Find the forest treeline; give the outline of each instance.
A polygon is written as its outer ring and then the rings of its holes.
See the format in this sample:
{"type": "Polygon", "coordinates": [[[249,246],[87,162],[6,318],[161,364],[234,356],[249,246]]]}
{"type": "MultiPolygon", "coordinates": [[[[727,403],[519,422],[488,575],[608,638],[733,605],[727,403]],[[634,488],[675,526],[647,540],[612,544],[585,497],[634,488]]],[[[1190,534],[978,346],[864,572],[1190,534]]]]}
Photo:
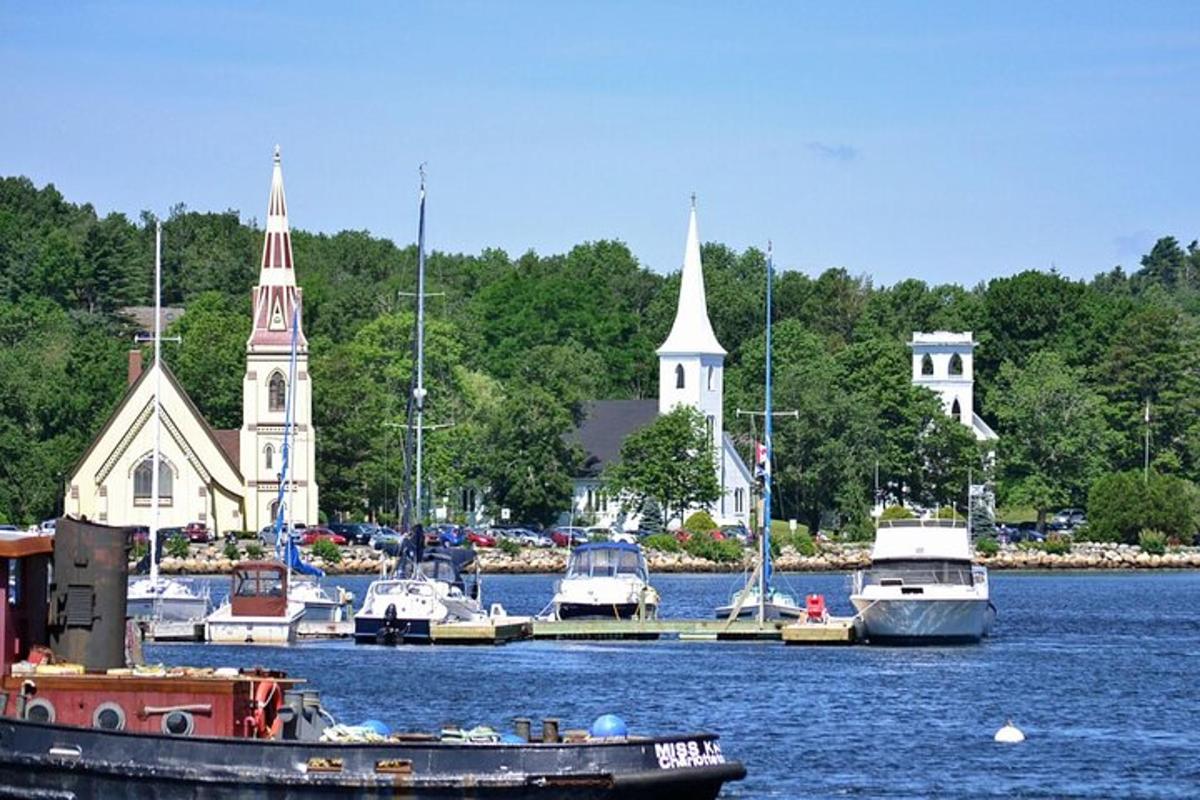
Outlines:
{"type": "MultiPolygon", "coordinates": [[[[777,515],[828,524],[861,525],[873,498],[876,477],[887,500],[963,506],[969,473],[982,471],[985,460],[966,429],[945,417],[932,393],[911,386],[908,341],[912,331],[971,330],[976,338],[976,410],[999,433],[994,478],[1000,501],[1044,509],[1085,503],[1090,487],[1104,475],[1142,468],[1145,407],[1149,403],[1152,469],[1195,482],[1200,476],[1200,381],[1196,326],[1200,308],[1200,248],[1164,236],[1134,269],[1110,268],[1086,282],[1034,269],[967,288],[909,279],[887,287],[839,268],[812,277],[779,264],[775,287],[775,407],[800,413],[776,426],[777,515]]],[[[489,487],[494,501],[544,519],[563,509],[580,452],[567,435],[588,399],[654,397],[657,392],[657,348],[673,320],[679,276],[653,273],[619,241],[581,243],[565,254],[433,253],[428,257],[428,420],[446,426],[428,434],[428,493],[457,505],[456,488],[469,483],[489,487]]],[[[27,523],[58,511],[64,477],[120,399],[135,325],[120,309],[152,302],[153,218],[97,214],[93,206],[69,202],[54,188],[13,176],[0,182],[0,518],[27,523]]],[[[410,376],[416,250],[357,230],[328,235],[292,230],[310,352],[323,513],[358,515],[394,511],[403,455],[400,430],[410,376]]],[[[164,303],[188,309],[172,330],[183,342],[164,346],[165,358],[213,427],[239,427],[250,290],[258,274],[262,231],[235,211],[199,214],[178,205],[164,222],[164,303]]],[[[732,409],[761,407],[765,254],[709,242],[702,250],[710,317],[727,356],[726,426],[748,455],[755,432],[732,409]]]]}

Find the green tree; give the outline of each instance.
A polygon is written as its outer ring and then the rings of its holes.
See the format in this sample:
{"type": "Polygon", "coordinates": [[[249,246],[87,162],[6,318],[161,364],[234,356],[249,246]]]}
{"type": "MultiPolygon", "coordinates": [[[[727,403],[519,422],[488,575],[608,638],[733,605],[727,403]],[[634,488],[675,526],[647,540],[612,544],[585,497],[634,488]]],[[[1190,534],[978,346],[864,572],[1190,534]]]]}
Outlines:
{"type": "Polygon", "coordinates": [[[1088,495],[1088,535],[1096,541],[1118,541],[1130,544],[1136,544],[1142,529],[1156,530],[1189,544],[1193,541],[1200,518],[1200,494],[1193,483],[1181,478],[1152,471],[1148,477],[1136,470],[1105,474],[1093,484],[1088,495]]]}
{"type": "Polygon", "coordinates": [[[573,489],[572,477],[583,456],[578,447],[569,442],[567,435],[572,428],[571,415],[555,398],[539,388],[529,388],[512,394],[502,402],[487,423],[483,439],[488,445],[479,455],[479,480],[484,487],[489,506],[494,509],[509,508],[517,520],[551,523],[569,507],[573,489]]]}
{"type": "Polygon", "coordinates": [[[664,511],[668,519],[681,517],[689,507],[715,502],[720,495],[703,416],[691,406],[680,406],[627,436],[621,447],[618,461],[606,469],[605,482],[610,494],[624,498],[629,509],[640,509],[653,499],[664,511]]]}
{"type": "Polygon", "coordinates": [[[1000,490],[1007,503],[1029,505],[1037,510],[1039,527],[1044,527],[1046,511],[1071,502],[1082,502],[1090,485],[1103,470],[1112,436],[1104,421],[1102,398],[1084,383],[1082,371],[1068,366],[1056,352],[1042,351],[1032,356],[1022,369],[1009,362],[1000,369],[996,406],[1000,424],[1000,490]]]}
{"type": "Polygon", "coordinates": [[[210,291],[197,295],[187,307],[186,313],[169,327],[168,334],[180,336],[179,345],[163,343],[163,357],[209,423],[216,428],[239,428],[242,423],[243,388],[246,342],[250,334],[251,312],[248,302],[234,302],[221,293],[210,291]]]}

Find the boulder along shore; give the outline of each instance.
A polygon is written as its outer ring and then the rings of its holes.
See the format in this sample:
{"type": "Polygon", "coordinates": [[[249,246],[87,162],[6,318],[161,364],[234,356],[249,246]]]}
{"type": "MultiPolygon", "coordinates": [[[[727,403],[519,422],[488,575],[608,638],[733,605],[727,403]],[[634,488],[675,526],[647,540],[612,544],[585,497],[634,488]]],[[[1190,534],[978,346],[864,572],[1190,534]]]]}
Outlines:
{"type": "MultiPolygon", "coordinates": [[[[1200,547],[1176,547],[1161,555],[1144,552],[1136,545],[1097,543],[1077,543],[1067,553],[1051,553],[1044,550],[1005,545],[993,556],[977,555],[975,561],[993,570],[1043,570],[1200,569],[1200,547]]],[[[805,556],[788,546],[774,560],[775,570],[787,572],[851,571],[869,565],[870,545],[865,543],[823,544],[815,555],[805,556]]],[[[484,574],[562,573],[566,566],[567,550],[526,548],[514,556],[497,549],[479,549],[476,555],[480,570],[484,574]]],[[[753,566],[754,552],[748,549],[741,561],[717,562],[683,553],[670,553],[648,550],[646,556],[650,573],[689,573],[740,572],[753,566]]],[[[210,545],[196,548],[185,558],[163,557],[159,570],[165,574],[217,575],[230,573],[234,562],[224,557],[222,546],[210,545]]],[[[349,547],[342,550],[341,562],[334,564],[306,555],[307,560],[331,574],[368,575],[379,574],[394,567],[394,560],[366,547],[349,547]]]]}

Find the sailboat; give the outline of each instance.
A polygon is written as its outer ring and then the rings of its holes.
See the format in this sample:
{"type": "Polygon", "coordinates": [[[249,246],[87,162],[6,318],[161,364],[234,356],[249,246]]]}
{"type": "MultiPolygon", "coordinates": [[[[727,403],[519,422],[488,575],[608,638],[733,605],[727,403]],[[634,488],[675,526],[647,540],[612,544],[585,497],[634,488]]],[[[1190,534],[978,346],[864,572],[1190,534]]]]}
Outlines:
{"type": "Polygon", "coordinates": [[[719,619],[755,619],[761,623],[771,620],[794,620],[804,616],[805,611],[797,602],[795,597],[773,585],[770,543],[771,510],[772,436],[773,421],[772,400],[772,291],[773,269],[772,250],[768,244],[766,294],[764,439],[757,455],[759,475],[762,482],[762,512],[760,516],[760,531],[757,537],[758,550],[755,569],[744,586],[734,593],[729,604],[718,608],[715,615],[719,619]]]}
{"type": "Polygon", "coordinates": [[[136,620],[155,621],[187,621],[203,619],[212,606],[207,588],[197,589],[192,583],[175,578],[164,577],[159,574],[160,480],[162,421],[161,395],[162,379],[161,348],[161,251],[162,227],[159,221],[156,225],[155,258],[154,357],[155,383],[153,397],[154,444],[151,457],[151,519],[149,527],[149,575],[131,578],[128,585],[126,615],[136,620]]]}
{"type": "MultiPolygon", "coordinates": [[[[474,558],[473,551],[441,547],[425,548],[422,524],[421,483],[424,386],[425,212],[425,184],[422,170],[419,199],[418,268],[414,380],[407,406],[405,489],[401,528],[407,536],[402,543],[395,573],[372,582],[367,590],[362,607],[354,616],[356,643],[396,644],[430,642],[432,623],[452,621],[485,621],[490,618],[480,602],[478,576],[469,590],[463,578],[464,571],[474,558]],[[413,474],[415,470],[417,522],[413,522],[413,474]]],[[[497,605],[493,610],[499,615],[504,611],[497,605]]]]}

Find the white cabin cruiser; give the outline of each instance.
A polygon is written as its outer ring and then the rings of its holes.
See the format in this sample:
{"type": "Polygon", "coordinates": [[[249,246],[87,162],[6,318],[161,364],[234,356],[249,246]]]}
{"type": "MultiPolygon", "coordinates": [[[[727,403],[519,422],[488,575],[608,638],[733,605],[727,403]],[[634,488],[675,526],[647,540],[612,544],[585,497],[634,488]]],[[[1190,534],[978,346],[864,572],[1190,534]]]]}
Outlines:
{"type": "Polygon", "coordinates": [[[650,584],[644,556],[639,545],[617,542],[596,542],[580,545],[574,549],[569,558],[566,575],[556,586],[556,593],[543,616],[558,620],[577,618],[620,619],[656,619],[660,597],[650,584]]]}
{"type": "Polygon", "coordinates": [[[289,599],[303,603],[304,609],[302,620],[307,623],[314,622],[340,622],[348,619],[354,596],[340,586],[329,588],[322,585],[318,578],[293,573],[292,580],[289,587],[289,599]]]}
{"type": "Polygon", "coordinates": [[[912,644],[975,643],[988,635],[995,618],[995,607],[990,603],[987,569],[972,564],[973,551],[966,524],[944,520],[897,520],[881,523],[877,530],[870,568],[855,573],[851,600],[865,636],[872,643],[912,644]]]}
{"type": "Polygon", "coordinates": [[[155,575],[131,579],[127,591],[127,617],[137,620],[154,620],[174,622],[203,620],[211,610],[211,600],[207,587],[198,587],[181,579],[155,575]]]}
{"type": "MultiPolygon", "coordinates": [[[[396,644],[405,643],[427,643],[431,641],[431,624],[437,622],[470,621],[485,621],[490,618],[478,599],[478,579],[473,583],[469,592],[462,576],[463,570],[474,561],[475,555],[470,549],[435,547],[424,550],[416,569],[402,556],[401,563],[407,567],[399,576],[373,581],[368,588],[361,608],[354,616],[356,643],[396,644]]],[[[503,615],[503,609],[497,605],[492,609],[496,614],[503,615]]]]}

